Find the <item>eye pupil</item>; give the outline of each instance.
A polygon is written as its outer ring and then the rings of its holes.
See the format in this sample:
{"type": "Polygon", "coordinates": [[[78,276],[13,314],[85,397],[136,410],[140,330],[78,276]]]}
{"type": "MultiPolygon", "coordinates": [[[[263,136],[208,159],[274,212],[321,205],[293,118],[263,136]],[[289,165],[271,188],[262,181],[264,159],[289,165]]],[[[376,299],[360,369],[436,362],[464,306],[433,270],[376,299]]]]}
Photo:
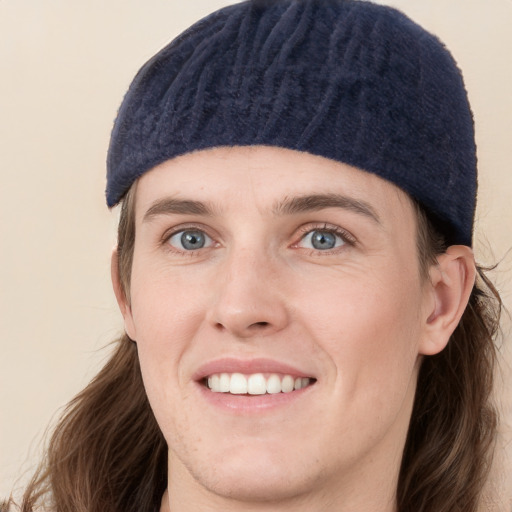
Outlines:
{"type": "Polygon", "coordinates": [[[205,244],[205,235],[198,231],[185,231],[181,236],[181,242],[182,246],[186,249],[192,250],[204,248],[205,244]]]}
{"type": "Polygon", "coordinates": [[[312,235],[311,242],[314,248],[322,250],[331,249],[336,246],[336,238],[334,234],[328,232],[322,231],[315,231],[312,235]]]}

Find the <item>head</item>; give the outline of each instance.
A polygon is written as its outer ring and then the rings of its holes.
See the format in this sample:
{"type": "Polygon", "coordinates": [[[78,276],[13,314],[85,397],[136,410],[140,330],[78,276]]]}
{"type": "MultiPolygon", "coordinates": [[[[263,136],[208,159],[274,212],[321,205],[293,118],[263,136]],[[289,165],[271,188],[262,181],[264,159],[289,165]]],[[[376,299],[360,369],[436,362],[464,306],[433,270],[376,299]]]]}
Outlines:
{"type": "Polygon", "coordinates": [[[302,488],[325,494],[328,489],[351,489],[362,474],[382,487],[377,499],[394,500],[422,359],[442,353],[460,321],[473,288],[476,271],[471,248],[476,188],[476,163],[472,117],[460,73],[443,44],[397,11],[365,2],[303,2],[247,2],[221,10],[196,25],[164,49],[141,69],[125,98],[114,128],[109,153],[107,200],[112,206],[131,188],[128,198],[133,217],[134,236],[129,265],[113,260],[114,284],[128,334],[136,343],[147,395],[169,448],[170,481],[203,488],[214,494],[249,499],[286,499],[302,488]],[[246,386],[269,386],[271,375],[309,384],[278,399],[235,396],[246,386]],[[425,219],[443,241],[443,250],[419,242],[425,219]],[[386,478],[391,459],[395,478],[386,478]],[[298,450],[308,431],[310,443],[298,450]]]}

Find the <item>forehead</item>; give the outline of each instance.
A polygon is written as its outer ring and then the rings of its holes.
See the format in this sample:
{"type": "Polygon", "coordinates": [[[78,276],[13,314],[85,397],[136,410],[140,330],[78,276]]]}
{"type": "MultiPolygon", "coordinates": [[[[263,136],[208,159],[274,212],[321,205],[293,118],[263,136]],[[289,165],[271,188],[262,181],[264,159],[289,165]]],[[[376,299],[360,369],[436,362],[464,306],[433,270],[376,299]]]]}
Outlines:
{"type": "Polygon", "coordinates": [[[164,162],[142,176],[138,181],[136,193],[137,218],[140,222],[146,213],[157,201],[168,198],[180,200],[191,200],[207,204],[211,213],[224,214],[253,208],[263,213],[277,213],[284,201],[306,196],[342,196],[353,204],[358,203],[372,212],[376,218],[384,223],[413,216],[412,202],[408,195],[396,186],[375,175],[345,164],[307,153],[282,148],[263,146],[244,147],[222,147],[190,153],[164,162]]]}

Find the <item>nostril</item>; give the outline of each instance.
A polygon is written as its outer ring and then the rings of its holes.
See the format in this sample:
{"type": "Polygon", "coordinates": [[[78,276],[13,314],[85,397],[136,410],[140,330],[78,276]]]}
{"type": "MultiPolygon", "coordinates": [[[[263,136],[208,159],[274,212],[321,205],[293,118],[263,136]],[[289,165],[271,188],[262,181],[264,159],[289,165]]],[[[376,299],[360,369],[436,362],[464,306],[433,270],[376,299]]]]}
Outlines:
{"type": "MultiPolygon", "coordinates": [[[[265,328],[271,325],[270,323],[265,321],[260,321],[262,322],[256,322],[251,324],[246,328],[249,330],[256,330],[260,329],[265,328]]],[[[226,330],[226,326],[221,323],[222,322],[218,322],[215,324],[215,328],[220,331],[222,331],[226,330]]]]}
{"type": "Polygon", "coordinates": [[[252,326],[257,327],[265,327],[269,325],[269,323],[264,321],[260,321],[262,322],[257,322],[253,324],[252,325],[252,326]]]}

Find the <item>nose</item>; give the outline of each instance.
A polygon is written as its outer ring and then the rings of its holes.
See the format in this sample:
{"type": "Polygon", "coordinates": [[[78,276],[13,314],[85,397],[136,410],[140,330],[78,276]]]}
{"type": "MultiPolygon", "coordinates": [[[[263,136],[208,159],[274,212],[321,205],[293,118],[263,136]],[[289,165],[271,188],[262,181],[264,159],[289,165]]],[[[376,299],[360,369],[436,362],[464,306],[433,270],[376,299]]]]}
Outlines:
{"type": "Polygon", "coordinates": [[[279,265],[264,253],[257,254],[253,251],[240,249],[224,262],[221,270],[216,277],[215,291],[212,306],[209,313],[209,320],[216,330],[227,332],[240,339],[244,339],[271,335],[285,328],[289,321],[289,317],[285,293],[282,284],[283,276],[279,269],[279,265]]]}

